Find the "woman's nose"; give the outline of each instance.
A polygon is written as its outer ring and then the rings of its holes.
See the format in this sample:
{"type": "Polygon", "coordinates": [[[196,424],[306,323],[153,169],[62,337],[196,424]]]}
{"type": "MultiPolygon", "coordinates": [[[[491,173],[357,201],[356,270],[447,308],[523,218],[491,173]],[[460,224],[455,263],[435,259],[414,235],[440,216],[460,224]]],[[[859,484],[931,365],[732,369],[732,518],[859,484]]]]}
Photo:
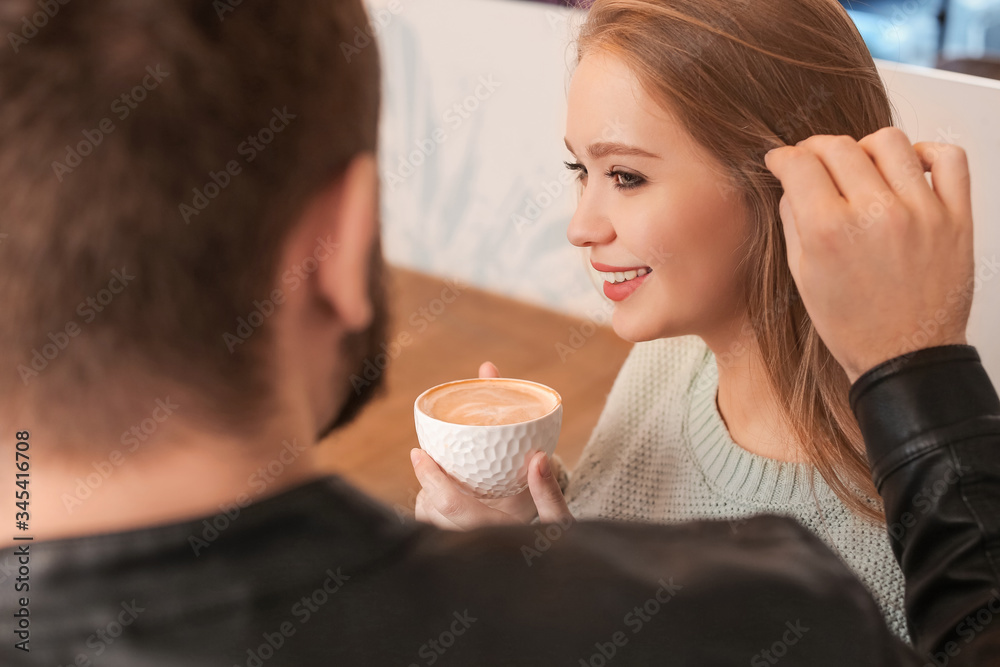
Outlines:
{"type": "Polygon", "coordinates": [[[610,243],[616,236],[613,226],[607,216],[596,207],[586,191],[584,191],[569,225],[567,232],[567,238],[574,246],[585,247],[610,243]]]}

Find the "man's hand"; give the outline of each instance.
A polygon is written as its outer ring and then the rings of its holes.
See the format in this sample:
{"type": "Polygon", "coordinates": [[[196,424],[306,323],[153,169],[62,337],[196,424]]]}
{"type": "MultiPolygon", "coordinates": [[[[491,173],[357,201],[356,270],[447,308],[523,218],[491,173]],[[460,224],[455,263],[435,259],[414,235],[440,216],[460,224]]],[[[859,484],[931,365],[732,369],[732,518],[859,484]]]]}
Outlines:
{"type": "Polygon", "coordinates": [[[790,270],[816,330],[853,383],[864,372],[884,361],[923,348],[949,344],[965,344],[974,283],[973,230],[969,173],[965,151],[954,145],[924,142],[913,145],[898,128],[884,128],[858,141],[846,136],[819,135],[769,152],[764,160],[785,189],[780,205],[790,270]],[[926,170],[931,172],[933,187],[926,182],[926,170]]]}

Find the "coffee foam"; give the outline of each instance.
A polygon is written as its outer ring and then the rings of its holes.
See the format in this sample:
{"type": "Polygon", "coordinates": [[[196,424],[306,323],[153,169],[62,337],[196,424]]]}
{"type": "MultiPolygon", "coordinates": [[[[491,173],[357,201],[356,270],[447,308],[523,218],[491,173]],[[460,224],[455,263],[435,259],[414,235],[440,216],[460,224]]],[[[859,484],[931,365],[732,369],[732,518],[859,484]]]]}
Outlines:
{"type": "Polygon", "coordinates": [[[479,381],[450,383],[431,390],[420,400],[419,407],[422,412],[438,420],[462,425],[486,425],[509,424],[531,421],[540,418],[555,409],[559,401],[552,392],[532,384],[506,380],[481,380],[479,381]]]}

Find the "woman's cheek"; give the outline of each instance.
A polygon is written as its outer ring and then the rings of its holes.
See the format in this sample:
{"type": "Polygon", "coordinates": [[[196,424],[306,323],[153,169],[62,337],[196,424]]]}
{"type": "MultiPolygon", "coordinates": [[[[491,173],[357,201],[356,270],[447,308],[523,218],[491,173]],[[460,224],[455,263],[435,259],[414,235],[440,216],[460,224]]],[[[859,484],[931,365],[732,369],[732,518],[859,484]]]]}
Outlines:
{"type": "Polygon", "coordinates": [[[660,230],[655,234],[649,233],[637,235],[629,241],[627,247],[640,262],[654,269],[667,265],[673,256],[675,251],[673,242],[660,230]]]}

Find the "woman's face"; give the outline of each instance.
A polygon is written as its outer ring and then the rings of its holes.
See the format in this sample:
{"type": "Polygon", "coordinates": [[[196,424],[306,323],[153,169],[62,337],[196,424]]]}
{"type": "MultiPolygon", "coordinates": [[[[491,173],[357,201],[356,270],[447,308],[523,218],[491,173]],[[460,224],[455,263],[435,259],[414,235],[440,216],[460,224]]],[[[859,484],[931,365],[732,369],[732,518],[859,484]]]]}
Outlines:
{"type": "Polygon", "coordinates": [[[747,235],[743,210],[720,165],[644,91],[627,67],[615,57],[596,51],[585,56],[576,68],[569,91],[566,141],[584,189],[567,234],[573,245],[589,248],[592,267],[604,273],[604,294],[616,302],[612,322],[618,336],[633,342],[695,333],[706,338],[732,329],[741,312],[738,248],[747,235]]]}

